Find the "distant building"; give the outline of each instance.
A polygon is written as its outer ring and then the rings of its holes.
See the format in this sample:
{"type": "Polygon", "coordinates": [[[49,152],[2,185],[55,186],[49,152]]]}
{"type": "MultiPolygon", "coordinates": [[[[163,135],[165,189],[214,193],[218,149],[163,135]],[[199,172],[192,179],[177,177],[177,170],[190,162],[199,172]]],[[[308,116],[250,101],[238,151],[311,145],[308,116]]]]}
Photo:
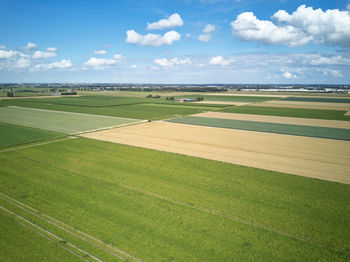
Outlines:
{"type": "Polygon", "coordinates": [[[182,99],[178,99],[177,101],[182,102],[193,102],[196,100],[193,98],[180,98],[182,99]]]}

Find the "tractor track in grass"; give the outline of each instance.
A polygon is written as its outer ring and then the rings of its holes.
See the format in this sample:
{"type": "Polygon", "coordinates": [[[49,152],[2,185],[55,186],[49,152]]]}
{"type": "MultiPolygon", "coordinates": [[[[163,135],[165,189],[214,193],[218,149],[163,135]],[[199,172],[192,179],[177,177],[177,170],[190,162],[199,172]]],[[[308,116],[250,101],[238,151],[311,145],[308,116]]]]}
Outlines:
{"type": "Polygon", "coordinates": [[[117,248],[105,243],[101,240],[81,231],[58,220],[46,214],[23,203],[7,195],[0,192],[0,198],[17,207],[31,214],[52,225],[80,239],[114,256],[125,261],[135,261],[142,262],[142,260],[131,255],[117,248]]]}
{"type": "MultiPolygon", "coordinates": [[[[324,248],[346,253],[350,255],[350,251],[347,247],[331,245],[310,238],[306,236],[291,234],[282,230],[277,229],[269,226],[252,221],[248,218],[243,217],[224,213],[224,212],[207,207],[191,203],[185,200],[169,197],[134,186],[118,182],[114,182],[107,179],[99,178],[78,171],[73,169],[61,166],[54,165],[53,163],[49,163],[51,166],[71,172],[77,174],[81,176],[88,177],[100,181],[105,182],[119,186],[137,193],[146,195],[177,205],[199,211],[207,214],[216,216],[224,218],[232,221],[238,223],[243,224],[257,228],[264,231],[286,237],[293,240],[305,242],[314,245],[324,248]]],[[[39,163],[41,162],[37,160],[39,163]]]]}
{"type": "Polygon", "coordinates": [[[92,255],[78,247],[52,233],[37,225],[33,223],[12,211],[0,205],[0,213],[1,213],[9,217],[15,218],[14,219],[14,220],[23,226],[53,243],[57,244],[64,249],[73,254],[86,261],[92,261],[90,260],[85,258],[77,252],[72,250],[73,249],[78,251],[86,256],[87,256],[93,259],[94,261],[103,262],[102,260],[92,255]],[[61,243],[64,243],[72,249],[66,247],[61,243]],[[20,220],[24,222],[17,221],[20,220]]]}

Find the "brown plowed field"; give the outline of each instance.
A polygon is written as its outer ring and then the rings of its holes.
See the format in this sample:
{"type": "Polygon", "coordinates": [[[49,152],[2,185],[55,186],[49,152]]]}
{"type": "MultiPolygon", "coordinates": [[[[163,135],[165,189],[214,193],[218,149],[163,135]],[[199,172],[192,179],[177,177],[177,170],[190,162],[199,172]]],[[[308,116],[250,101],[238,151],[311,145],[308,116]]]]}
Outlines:
{"type": "Polygon", "coordinates": [[[192,116],[199,117],[216,118],[223,119],[242,120],[253,121],[264,122],[275,123],[292,124],[296,125],[317,126],[324,127],[339,128],[350,129],[350,121],[331,120],[313,119],[300,118],[290,117],[268,116],[263,115],[245,114],[234,113],[212,112],[208,112],[204,113],[199,113],[192,116]]]}
{"type": "Polygon", "coordinates": [[[165,122],[153,122],[143,124],[84,134],[80,136],[101,140],[177,153],[225,162],[270,170],[350,184],[350,141],[343,141],[286,135],[218,128],[180,124],[165,122]]]}

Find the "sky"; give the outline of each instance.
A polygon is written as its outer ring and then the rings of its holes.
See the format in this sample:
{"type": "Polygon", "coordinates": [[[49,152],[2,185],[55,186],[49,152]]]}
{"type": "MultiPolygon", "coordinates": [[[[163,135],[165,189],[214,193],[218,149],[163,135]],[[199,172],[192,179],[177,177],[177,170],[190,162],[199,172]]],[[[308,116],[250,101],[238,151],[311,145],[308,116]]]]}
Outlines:
{"type": "Polygon", "coordinates": [[[161,0],[140,1],[108,0],[0,0],[0,82],[31,83],[58,83],[151,83],[186,84],[350,84],[350,0],[311,0],[307,1],[289,0],[179,0],[175,1],[161,0]]]}

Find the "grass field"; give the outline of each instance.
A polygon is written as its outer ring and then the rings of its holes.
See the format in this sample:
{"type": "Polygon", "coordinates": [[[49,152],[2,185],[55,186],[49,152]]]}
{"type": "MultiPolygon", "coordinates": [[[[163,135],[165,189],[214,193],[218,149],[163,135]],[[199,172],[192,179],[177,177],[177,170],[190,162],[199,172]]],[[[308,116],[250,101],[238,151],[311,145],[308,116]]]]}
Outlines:
{"type": "Polygon", "coordinates": [[[73,255],[56,244],[35,233],[29,228],[25,227],[17,222],[16,220],[9,216],[0,208],[0,251],[0,261],[4,262],[23,261],[73,261],[81,261],[79,258],[73,255]]]}
{"type": "Polygon", "coordinates": [[[56,138],[63,136],[63,134],[56,133],[43,130],[8,124],[0,122],[0,147],[6,147],[16,145],[24,144],[32,142],[40,141],[49,139],[56,138]]]}
{"type": "MultiPolygon", "coordinates": [[[[0,192],[41,211],[41,215],[46,214],[97,238],[145,261],[271,261],[291,260],[300,261],[348,261],[350,257],[350,217],[350,186],[217,162],[192,157],[79,138],[73,140],[44,145],[0,154],[0,192]]],[[[108,255],[87,246],[72,237],[69,241],[89,252],[110,262],[108,255]]],[[[1,198],[1,205],[28,219],[34,219],[29,213],[1,198]]],[[[11,239],[7,247],[27,245],[23,242],[15,242],[17,235],[6,235],[6,239],[11,239]]],[[[36,218],[35,223],[57,234],[61,232],[36,218]]],[[[8,220],[1,232],[11,232],[14,227],[8,220]]]]}
{"type": "Polygon", "coordinates": [[[120,118],[100,116],[96,116],[87,114],[81,114],[44,110],[16,107],[0,107],[0,121],[8,123],[47,130],[69,134],[84,132],[91,130],[136,123],[141,122],[140,120],[120,118]]]}
{"type": "MultiPolygon", "coordinates": [[[[101,107],[91,107],[72,105],[51,104],[39,102],[40,99],[27,99],[25,100],[6,100],[0,101],[0,107],[11,106],[18,106],[23,107],[70,112],[99,115],[127,118],[142,119],[150,119],[155,120],[160,119],[164,119],[177,116],[199,113],[205,111],[213,111],[225,108],[225,106],[215,105],[216,106],[211,105],[181,104],[164,103],[154,104],[151,103],[113,106],[101,107]]],[[[51,100],[56,98],[50,98],[51,100]]]]}
{"type": "Polygon", "coordinates": [[[350,121],[350,116],[343,116],[347,111],[336,110],[332,110],[310,109],[288,108],[252,106],[241,106],[239,107],[230,107],[232,108],[222,110],[223,112],[236,113],[254,114],[263,115],[280,116],[289,117],[312,118],[318,119],[341,120],[350,121]]]}
{"type": "Polygon", "coordinates": [[[194,98],[198,97],[202,97],[204,98],[204,102],[207,101],[218,101],[237,102],[261,102],[271,100],[275,100],[280,98],[273,97],[269,97],[251,96],[240,96],[214,95],[203,95],[199,94],[197,95],[187,95],[184,97],[190,97],[194,98]]]}
{"type": "Polygon", "coordinates": [[[184,117],[167,120],[169,122],[196,125],[215,127],[236,129],[254,131],[273,133],[292,135],[311,137],[325,138],[343,140],[350,140],[350,129],[335,128],[314,126],[299,125],[287,124],[276,123],[262,122],[242,120],[224,119],[215,118],[199,117],[186,116],[184,117]]]}

